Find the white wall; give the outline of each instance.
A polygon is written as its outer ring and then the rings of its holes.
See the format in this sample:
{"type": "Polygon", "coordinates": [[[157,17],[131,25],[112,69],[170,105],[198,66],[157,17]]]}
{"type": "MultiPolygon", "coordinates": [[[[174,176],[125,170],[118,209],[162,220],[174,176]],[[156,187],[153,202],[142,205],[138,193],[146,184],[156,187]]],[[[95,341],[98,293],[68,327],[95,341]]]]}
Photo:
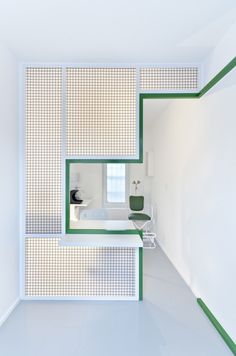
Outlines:
{"type": "Polygon", "coordinates": [[[151,132],[152,134],[152,129],[149,124],[148,124],[144,122],[143,148],[143,163],[141,164],[131,164],[129,165],[130,169],[130,194],[134,195],[135,191],[134,186],[132,183],[135,179],[135,181],[139,180],[141,182],[138,186],[137,194],[140,195],[144,195],[144,207],[145,211],[149,213],[150,211],[151,190],[151,186],[152,178],[147,176],[147,158],[146,153],[150,151],[152,151],[152,137],[151,132]]]}
{"type": "Polygon", "coordinates": [[[201,99],[175,100],[155,121],[153,125],[153,142],[155,142],[155,176],[152,187],[154,201],[157,205],[158,223],[158,239],[165,252],[196,295],[202,298],[228,333],[236,340],[236,318],[235,309],[236,291],[235,282],[236,260],[235,256],[236,246],[236,149],[236,112],[235,108],[236,88],[236,69],[235,69],[201,99]]]}
{"type": "Polygon", "coordinates": [[[1,323],[11,307],[19,299],[19,226],[18,222],[19,218],[18,189],[19,191],[18,174],[18,67],[17,62],[13,55],[4,47],[0,45],[0,165],[1,169],[0,192],[0,323],[1,323]]]}
{"type": "MultiPolygon", "coordinates": [[[[203,64],[203,74],[204,76],[203,81],[203,85],[205,85],[222,69],[235,57],[235,45],[236,27],[235,16],[234,18],[234,22],[226,32],[220,40],[215,48],[205,60],[203,64]]],[[[234,9],[234,14],[236,12],[234,9]]]]}

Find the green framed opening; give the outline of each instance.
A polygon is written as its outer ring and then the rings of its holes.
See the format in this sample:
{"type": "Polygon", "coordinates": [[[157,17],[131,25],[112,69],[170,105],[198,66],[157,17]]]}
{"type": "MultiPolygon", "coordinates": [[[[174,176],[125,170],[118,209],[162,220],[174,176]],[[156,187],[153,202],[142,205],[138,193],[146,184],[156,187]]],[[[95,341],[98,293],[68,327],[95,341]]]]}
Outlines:
{"type": "MultiPolygon", "coordinates": [[[[76,163],[92,163],[90,164],[97,163],[111,163],[110,160],[95,160],[71,159],[66,159],[66,168],[65,166],[66,174],[66,181],[65,194],[66,200],[65,198],[66,203],[65,212],[66,220],[65,218],[66,224],[66,229],[65,229],[67,234],[137,234],[138,229],[126,230],[117,230],[95,229],[72,229],[70,226],[70,168],[71,164],[76,163]]],[[[119,162],[115,161],[115,163],[120,163],[120,160],[119,162]]],[[[128,162],[130,163],[129,159],[128,162]]]]}

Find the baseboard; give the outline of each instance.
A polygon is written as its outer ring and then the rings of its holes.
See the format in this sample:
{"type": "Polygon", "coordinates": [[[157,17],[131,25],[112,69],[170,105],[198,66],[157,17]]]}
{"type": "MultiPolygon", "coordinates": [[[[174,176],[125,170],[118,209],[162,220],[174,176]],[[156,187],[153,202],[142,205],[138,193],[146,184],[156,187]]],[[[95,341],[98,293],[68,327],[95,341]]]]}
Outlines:
{"type": "MultiPolygon", "coordinates": [[[[197,298],[197,302],[204,312],[213,325],[221,336],[234,355],[236,356],[236,344],[220,324],[202,300],[201,298],[197,298]]],[[[157,240],[157,242],[159,246],[165,254],[168,259],[177,272],[188,286],[192,292],[195,296],[196,298],[196,291],[193,291],[193,289],[186,281],[182,274],[176,267],[173,263],[164,247],[162,246],[161,242],[157,240]]]]}
{"type": "Polygon", "coordinates": [[[4,322],[5,322],[16,307],[19,303],[20,302],[20,298],[17,298],[8,309],[0,318],[0,327],[2,326],[4,322]]]}
{"type": "Polygon", "coordinates": [[[197,298],[197,302],[202,309],[205,314],[210,321],[221,336],[227,345],[234,355],[236,355],[236,345],[235,343],[229,335],[221,325],[212,313],[208,308],[201,298],[197,298]]]}

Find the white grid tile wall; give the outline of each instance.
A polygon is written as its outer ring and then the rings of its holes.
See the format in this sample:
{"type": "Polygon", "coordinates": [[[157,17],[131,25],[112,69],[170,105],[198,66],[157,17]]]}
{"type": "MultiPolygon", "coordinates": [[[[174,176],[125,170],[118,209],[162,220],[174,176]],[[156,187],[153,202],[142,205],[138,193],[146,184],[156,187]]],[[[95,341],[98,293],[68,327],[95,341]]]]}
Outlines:
{"type": "Polygon", "coordinates": [[[76,156],[102,156],[106,157],[121,156],[135,157],[136,153],[136,69],[132,68],[67,68],[67,155],[76,156]]]}
{"type": "Polygon", "coordinates": [[[61,97],[62,93],[62,68],[38,68],[28,67],[26,70],[26,233],[30,234],[39,233],[61,233],[61,109],[62,101],[61,97]]]}
{"type": "Polygon", "coordinates": [[[141,91],[150,91],[173,90],[197,90],[198,86],[198,67],[183,67],[181,68],[141,68],[140,73],[140,87],[141,91]]]}
{"type": "MultiPolygon", "coordinates": [[[[44,67],[27,67],[26,72],[26,213],[25,233],[30,234],[45,234],[45,237],[26,237],[25,242],[25,295],[31,297],[135,297],[136,289],[136,250],[131,248],[94,248],[62,247],[58,245],[59,237],[46,237],[49,234],[60,234],[62,230],[61,222],[62,210],[61,202],[62,116],[62,70],[66,71],[66,83],[67,139],[66,150],[68,156],[101,157],[123,156],[130,157],[136,156],[136,93],[136,68],[76,68],[44,67]]],[[[198,68],[140,68],[140,91],[193,90],[198,89],[198,68]]]]}
{"type": "Polygon", "coordinates": [[[62,247],[58,245],[59,238],[26,238],[25,249],[25,290],[26,296],[39,296],[43,297],[47,296],[84,297],[135,297],[136,269],[136,257],[134,248],[111,248],[107,247],[99,248],[62,247]]]}

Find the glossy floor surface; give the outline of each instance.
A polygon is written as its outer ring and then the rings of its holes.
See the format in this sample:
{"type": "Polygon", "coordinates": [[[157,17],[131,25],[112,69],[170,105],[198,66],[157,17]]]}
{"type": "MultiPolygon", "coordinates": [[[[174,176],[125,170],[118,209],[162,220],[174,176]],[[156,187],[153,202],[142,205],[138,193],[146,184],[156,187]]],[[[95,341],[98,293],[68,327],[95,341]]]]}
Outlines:
{"type": "Polygon", "coordinates": [[[21,302],[6,322],[0,329],[0,356],[7,356],[153,356],[220,356],[233,355],[202,312],[197,304],[193,295],[161,250],[157,249],[144,252],[144,302],[111,302],[43,301],[21,302]]]}

